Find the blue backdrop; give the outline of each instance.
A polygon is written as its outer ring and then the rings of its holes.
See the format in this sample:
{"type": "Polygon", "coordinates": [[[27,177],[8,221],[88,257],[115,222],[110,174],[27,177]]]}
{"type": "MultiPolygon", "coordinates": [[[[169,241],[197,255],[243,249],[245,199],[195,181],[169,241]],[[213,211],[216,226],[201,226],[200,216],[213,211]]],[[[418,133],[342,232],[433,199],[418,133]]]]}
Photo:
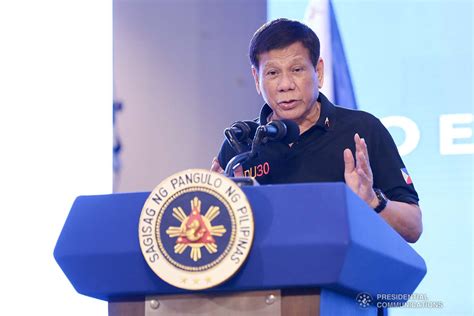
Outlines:
{"type": "MultiPolygon", "coordinates": [[[[472,134],[473,125],[473,1],[432,0],[428,1],[354,1],[332,0],[348,63],[359,108],[372,113],[381,118],[400,116],[391,120],[390,131],[399,146],[407,145],[403,158],[420,196],[420,203],[423,213],[424,231],[421,238],[413,247],[427,260],[428,274],[416,292],[425,294],[430,301],[442,301],[443,309],[425,308],[410,309],[402,308],[393,311],[391,315],[473,315],[473,240],[473,166],[474,142],[472,134]]],[[[268,18],[285,17],[303,20],[308,0],[294,1],[268,0],[268,18]]]]}

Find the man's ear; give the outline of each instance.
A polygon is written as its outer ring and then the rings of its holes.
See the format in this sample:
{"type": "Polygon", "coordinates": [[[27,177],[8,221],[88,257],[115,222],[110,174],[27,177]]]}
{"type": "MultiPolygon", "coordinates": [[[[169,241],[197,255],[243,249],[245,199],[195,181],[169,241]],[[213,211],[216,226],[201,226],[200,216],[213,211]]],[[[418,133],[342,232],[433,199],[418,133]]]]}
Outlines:
{"type": "Polygon", "coordinates": [[[324,62],[322,58],[320,57],[318,61],[316,66],[316,70],[318,78],[318,87],[320,90],[323,86],[324,80],[324,62]]]}
{"type": "Polygon", "coordinates": [[[259,76],[258,71],[253,65],[251,68],[255,83],[257,92],[260,96],[261,94],[261,92],[259,84],[259,76]]]}

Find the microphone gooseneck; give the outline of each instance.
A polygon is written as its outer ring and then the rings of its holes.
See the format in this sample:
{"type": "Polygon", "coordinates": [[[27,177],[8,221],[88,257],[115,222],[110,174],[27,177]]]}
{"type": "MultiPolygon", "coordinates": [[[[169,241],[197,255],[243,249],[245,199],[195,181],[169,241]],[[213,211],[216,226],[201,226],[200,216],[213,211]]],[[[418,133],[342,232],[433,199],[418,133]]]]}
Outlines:
{"type": "Polygon", "coordinates": [[[272,121],[265,125],[261,125],[257,127],[252,141],[250,151],[242,152],[239,153],[230,160],[226,166],[224,174],[229,177],[233,177],[235,168],[257,155],[257,148],[259,145],[268,141],[279,141],[289,145],[298,139],[300,130],[297,124],[290,120],[275,120],[277,121],[272,121]]]}
{"type": "Polygon", "coordinates": [[[272,121],[265,125],[266,129],[266,134],[267,140],[284,142],[286,144],[290,144],[297,140],[299,136],[300,132],[298,125],[294,121],[286,119],[280,120],[272,121]]]}
{"type": "Polygon", "coordinates": [[[232,124],[231,127],[225,129],[224,134],[227,141],[234,151],[238,154],[242,153],[249,150],[252,140],[259,125],[253,121],[237,121],[232,124]]]}

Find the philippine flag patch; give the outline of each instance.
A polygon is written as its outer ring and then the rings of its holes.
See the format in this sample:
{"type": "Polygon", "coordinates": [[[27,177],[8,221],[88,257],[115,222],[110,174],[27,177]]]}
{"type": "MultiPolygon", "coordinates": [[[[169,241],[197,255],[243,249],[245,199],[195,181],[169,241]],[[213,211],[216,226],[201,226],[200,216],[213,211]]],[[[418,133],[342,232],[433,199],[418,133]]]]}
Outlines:
{"type": "Polygon", "coordinates": [[[411,178],[406,168],[401,168],[401,172],[404,179],[407,184],[411,184],[413,183],[411,178]]]}

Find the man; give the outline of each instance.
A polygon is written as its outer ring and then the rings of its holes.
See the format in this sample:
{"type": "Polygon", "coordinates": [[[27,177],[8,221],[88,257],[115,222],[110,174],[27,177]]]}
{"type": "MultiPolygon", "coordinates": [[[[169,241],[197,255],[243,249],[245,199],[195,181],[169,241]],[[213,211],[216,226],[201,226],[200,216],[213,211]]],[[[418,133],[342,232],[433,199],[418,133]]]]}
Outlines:
{"type": "MultiPolygon", "coordinates": [[[[250,44],[249,55],[257,91],[263,98],[266,103],[261,110],[259,122],[262,126],[273,120],[290,119],[298,124],[300,131],[299,139],[289,146],[278,142],[270,142],[259,147],[257,156],[243,164],[243,175],[255,177],[260,184],[310,182],[344,182],[363,200],[378,213],[408,242],[416,242],[422,231],[421,211],[418,205],[418,196],[410,179],[393,140],[388,132],[378,119],[366,112],[350,110],[334,106],[319,90],[324,84],[324,62],[319,55],[320,48],[319,40],[314,32],[302,23],[285,19],[278,19],[263,25],[254,35],[250,44]]],[[[214,158],[211,170],[219,172],[236,153],[225,142],[219,153],[219,159],[214,158]]]]}

